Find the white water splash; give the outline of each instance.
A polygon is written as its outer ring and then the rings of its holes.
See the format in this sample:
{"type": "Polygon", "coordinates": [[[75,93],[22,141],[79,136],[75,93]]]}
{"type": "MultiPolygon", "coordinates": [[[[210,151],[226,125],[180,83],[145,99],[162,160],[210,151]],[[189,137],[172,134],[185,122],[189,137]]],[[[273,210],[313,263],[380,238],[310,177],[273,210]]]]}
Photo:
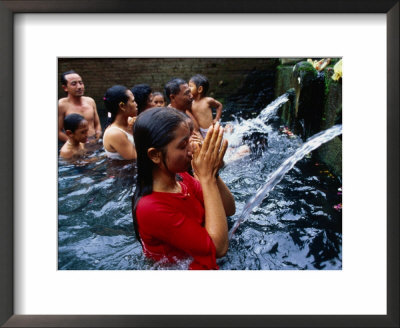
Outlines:
{"type": "Polygon", "coordinates": [[[275,170],[266,182],[245,205],[241,214],[233,226],[229,233],[229,239],[231,239],[238,226],[246,219],[253,209],[260,205],[263,200],[267,195],[282,179],[285,174],[300,160],[307,154],[319,147],[321,145],[329,141],[342,133],[342,125],[336,125],[324,131],[318,133],[308,139],[303,145],[299,147],[295,153],[284,161],[277,170],[275,170]]]}
{"type": "Polygon", "coordinates": [[[271,131],[271,127],[267,124],[268,120],[275,116],[278,109],[285,103],[289,100],[289,96],[287,92],[276,99],[260,112],[260,114],[255,118],[241,121],[240,123],[236,121],[232,126],[235,130],[231,133],[225,133],[223,137],[227,139],[230,146],[235,147],[242,145],[243,141],[243,136],[247,135],[251,132],[267,133],[271,131]]]}

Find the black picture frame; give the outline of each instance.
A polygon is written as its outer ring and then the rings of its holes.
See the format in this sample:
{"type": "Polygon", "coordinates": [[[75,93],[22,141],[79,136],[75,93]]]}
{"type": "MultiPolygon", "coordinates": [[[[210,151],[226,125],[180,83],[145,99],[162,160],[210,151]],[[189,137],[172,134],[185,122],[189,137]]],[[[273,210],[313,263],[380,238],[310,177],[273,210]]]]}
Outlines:
{"type": "Polygon", "coordinates": [[[2,67],[0,77],[0,102],[1,106],[0,135],[0,145],[2,152],[0,159],[0,206],[1,210],[0,229],[0,324],[5,327],[194,327],[200,326],[213,327],[399,327],[399,148],[399,0],[273,0],[206,0],[200,1],[166,0],[97,0],[87,1],[65,0],[61,1],[49,0],[28,1],[12,0],[0,0],[0,62],[2,67]],[[156,9],[160,13],[385,13],[387,18],[387,252],[387,315],[239,315],[235,316],[223,315],[194,315],[125,315],[121,316],[105,315],[14,315],[13,278],[13,206],[14,197],[13,178],[14,174],[13,119],[13,30],[14,13],[154,13],[156,9]]]}

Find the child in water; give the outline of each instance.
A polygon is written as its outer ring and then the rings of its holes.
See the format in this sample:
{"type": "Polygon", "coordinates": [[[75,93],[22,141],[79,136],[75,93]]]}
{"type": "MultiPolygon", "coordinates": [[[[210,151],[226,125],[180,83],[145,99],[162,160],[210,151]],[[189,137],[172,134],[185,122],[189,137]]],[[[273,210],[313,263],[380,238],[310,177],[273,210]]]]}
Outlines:
{"type": "Polygon", "coordinates": [[[70,159],[74,157],[78,157],[85,152],[85,144],[88,138],[88,130],[89,132],[88,121],[81,115],[76,113],[72,113],[74,114],[67,115],[64,120],[64,129],[68,139],[62,147],[60,151],[60,157],[66,159],[70,159]]]}
{"type": "Polygon", "coordinates": [[[166,102],[164,98],[164,95],[160,92],[154,92],[153,95],[153,106],[156,107],[164,107],[166,106],[166,102]]]}
{"type": "Polygon", "coordinates": [[[223,106],[220,102],[211,97],[206,97],[209,87],[209,83],[207,78],[201,74],[197,74],[189,80],[189,87],[193,96],[193,99],[191,111],[199,126],[201,134],[205,138],[208,128],[220,120],[222,114],[222,110],[223,106]],[[214,107],[216,110],[216,115],[214,120],[212,110],[214,107]]]}

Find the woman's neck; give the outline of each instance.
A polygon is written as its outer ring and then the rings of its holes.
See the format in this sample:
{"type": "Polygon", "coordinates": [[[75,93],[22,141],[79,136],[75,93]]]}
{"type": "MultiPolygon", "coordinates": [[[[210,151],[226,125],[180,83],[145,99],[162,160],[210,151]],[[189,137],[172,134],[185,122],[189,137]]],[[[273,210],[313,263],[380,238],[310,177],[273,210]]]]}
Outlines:
{"type": "Polygon", "coordinates": [[[176,182],[176,175],[158,168],[153,171],[153,191],[160,192],[178,193],[181,192],[181,186],[177,180],[176,182]]]}
{"type": "Polygon", "coordinates": [[[117,115],[112,125],[117,126],[125,130],[127,130],[128,126],[127,117],[124,116],[126,115],[120,114],[122,115],[117,115]]]}

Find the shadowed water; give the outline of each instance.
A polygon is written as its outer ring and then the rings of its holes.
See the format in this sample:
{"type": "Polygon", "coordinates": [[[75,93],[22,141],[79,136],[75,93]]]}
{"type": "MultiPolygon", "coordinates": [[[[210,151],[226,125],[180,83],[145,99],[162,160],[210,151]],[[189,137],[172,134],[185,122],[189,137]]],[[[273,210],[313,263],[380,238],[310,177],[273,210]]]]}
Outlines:
{"type": "MultiPolygon", "coordinates": [[[[294,155],[304,144],[299,137],[282,134],[273,122],[277,109],[287,101],[287,95],[282,95],[253,119],[245,120],[238,118],[228,123],[232,125],[233,132],[225,134],[234,150],[245,143],[251,150],[250,154],[239,159],[229,161],[220,174],[234,195],[238,213],[227,219],[231,232],[235,222],[242,222],[231,237],[228,254],[217,262],[222,270],[299,269],[341,269],[342,221],[341,213],[333,207],[342,201],[338,191],[342,183],[331,174],[326,167],[307,156],[298,158],[292,169],[280,175],[281,181],[251,204],[246,206],[253,195],[262,188],[284,162],[294,155]]],[[[139,243],[134,236],[131,213],[131,199],[134,190],[135,168],[132,163],[112,161],[105,158],[104,153],[100,147],[90,156],[93,162],[69,164],[59,160],[58,199],[58,263],[59,269],[74,270],[132,270],[187,269],[189,261],[183,261],[175,266],[152,262],[144,257],[139,243]]]]}

